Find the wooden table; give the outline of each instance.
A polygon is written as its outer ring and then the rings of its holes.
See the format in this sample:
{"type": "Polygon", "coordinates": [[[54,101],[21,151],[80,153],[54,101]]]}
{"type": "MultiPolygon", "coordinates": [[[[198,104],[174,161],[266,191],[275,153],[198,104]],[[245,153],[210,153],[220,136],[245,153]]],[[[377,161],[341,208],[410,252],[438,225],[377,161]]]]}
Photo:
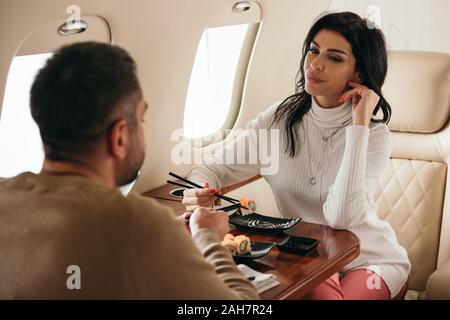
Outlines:
{"type": "MultiPolygon", "coordinates": [[[[274,274],[281,284],[261,294],[262,299],[269,300],[300,299],[316,286],[341,269],[357,257],[360,249],[358,236],[349,231],[340,231],[334,230],[327,226],[303,222],[302,221],[293,228],[287,231],[286,234],[312,238],[320,240],[317,250],[306,256],[302,256],[280,252],[276,247],[265,257],[246,263],[250,267],[260,272],[274,274]]],[[[169,195],[168,191],[177,188],[171,185],[166,185],[143,194],[154,198],[173,209],[174,215],[178,216],[183,212],[183,208],[179,200],[169,195]]],[[[253,234],[239,230],[239,234],[250,235],[252,240],[261,241],[272,241],[277,242],[286,237],[286,235],[269,235],[253,234]]]]}

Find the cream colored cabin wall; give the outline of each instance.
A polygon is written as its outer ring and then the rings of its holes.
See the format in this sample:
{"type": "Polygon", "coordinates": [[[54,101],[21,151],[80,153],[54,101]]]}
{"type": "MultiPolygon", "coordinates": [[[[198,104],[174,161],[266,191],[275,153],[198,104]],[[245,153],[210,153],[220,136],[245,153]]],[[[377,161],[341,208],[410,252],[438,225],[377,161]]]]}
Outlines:
{"type": "MultiPolygon", "coordinates": [[[[281,214],[277,206],[276,201],[270,186],[264,179],[258,179],[258,180],[237,189],[227,194],[229,196],[238,199],[244,197],[254,200],[257,205],[257,209],[256,212],[269,216],[281,218],[281,214]]],[[[225,201],[223,204],[225,205],[225,201]]]]}
{"type": "Polygon", "coordinates": [[[450,11],[450,1],[445,0],[353,0],[332,0],[330,6],[330,11],[351,11],[363,16],[368,12],[372,15],[377,11],[367,10],[369,8],[375,6],[379,8],[379,21],[387,42],[388,50],[403,51],[425,51],[450,53],[450,41],[448,41],[448,32],[450,29],[450,21],[447,16],[450,11]]]}
{"type": "MultiPolygon", "coordinates": [[[[186,174],[192,165],[174,166],[170,157],[174,143],[169,140],[174,129],[182,128],[187,90],[198,43],[211,18],[226,6],[230,7],[237,1],[223,0],[167,0],[163,1],[145,0],[98,0],[94,1],[80,0],[75,3],[80,6],[82,15],[101,16],[107,21],[111,29],[113,42],[127,49],[137,61],[140,79],[145,96],[150,106],[145,125],[147,149],[147,156],[135,189],[140,192],[159,186],[165,182],[168,171],[175,171],[181,174],[186,174]]],[[[262,19],[251,60],[243,94],[242,106],[238,116],[236,127],[241,129],[252,118],[275,102],[282,99],[293,92],[295,75],[297,71],[301,52],[301,46],[307,31],[314,18],[328,7],[329,0],[312,1],[308,0],[260,0],[262,19]]],[[[65,10],[74,1],[54,0],[28,1],[24,0],[1,0],[0,5],[0,40],[2,44],[0,52],[0,109],[2,104],[8,70],[12,60],[24,40],[35,29],[49,21],[69,17],[65,10]]]]}
{"type": "MultiPolygon", "coordinates": [[[[328,0],[315,2],[294,0],[276,1],[265,0],[267,1],[258,1],[262,11],[262,20],[251,60],[244,90],[241,109],[235,127],[241,128],[258,113],[268,108],[271,104],[293,92],[294,80],[298,67],[301,45],[311,22],[328,4],[328,0]]],[[[170,135],[173,129],[182,128],[184,103],[192,65],[196,50],[196,46],[201,36],[202,28],[195,35],[196,41],[191,40],[190,53],[186,53],[177,63],[181,64],[178,68],[171,67],[174,72],[172,81],[177,81],[178,85],[174,86],[174,90],[181,90],[171,95],[160,95],[161,100],[155,102],[150,106],[167,108],[171,111],[158,114],[158,121],[150,120],[152,125],[147,132],[150,150],[157,143],[160,150],[157,154],[149,154],[144,164],[142,175],[136,185],[137,191],[143,191],[162,184],[166,179],[168,170],[175,170],[182,175],[187,174],[192,166],[188,165],[174,167],[170,158],[170,152],[175,143],[170,143],[170,135]],[[151,142],[153,138],[157,138],[154,143],[151,142]],[[164,135],[158,135],[163,131],[164,135]]],[[[178,55],[180,51],[173,48],[174,52],[178,55]]],[[[234,1],[223,1],[231,5],[234,1]]],[[[170,60],[162,65],[170,65],[170,60]]],[[[214,11],[215,7],[210,7],[209,10],[214,11]]],[[[161,90],[169,90],[166,86],[161,90]]],[[[152,98],[151,92],[149,96],[150,102],[152,98]]],[[[207,21],[208,13],[205,17],[207,21]]]]}

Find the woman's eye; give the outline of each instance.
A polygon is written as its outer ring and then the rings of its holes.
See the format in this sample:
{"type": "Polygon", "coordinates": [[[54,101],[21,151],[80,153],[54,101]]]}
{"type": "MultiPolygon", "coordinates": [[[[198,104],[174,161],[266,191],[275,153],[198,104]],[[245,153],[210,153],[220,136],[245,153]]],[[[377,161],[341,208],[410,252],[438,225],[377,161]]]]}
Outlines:
{"type": "Polygon", "coordinates": [[[310,52],[314,54],[318,54],[318,50],[315,48],[310,48],[309,51],[310,52]]]}
{"type": "Polygon", "coordinates": [[[342,62],[342,60],[341,59],[334,56],[331,56],[330,59],[331,60],[335,62],[342,62]]]}

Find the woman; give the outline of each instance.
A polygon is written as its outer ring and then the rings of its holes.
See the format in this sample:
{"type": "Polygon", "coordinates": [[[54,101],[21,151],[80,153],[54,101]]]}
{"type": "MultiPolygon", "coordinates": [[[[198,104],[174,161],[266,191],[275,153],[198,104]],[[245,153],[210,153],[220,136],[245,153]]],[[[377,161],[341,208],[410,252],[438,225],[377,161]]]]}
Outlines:
{"type": "MultiPolygon", "coordinates": [[[[301,216],[304,221],[329,225],[333,228],[351,230],[361,239],[361,255],[342,270],[311,291],[307,298],[312,299],[391,299],[402,294],[410,271],[410,265],[406,251],[397,241],[393,230],[388,223],[378,219],[377,206],[374,200],[374,189],[388,163],[392,149],[392,137],[386,125],[390,120],[391,108],[381,91],[387,71],[387,58],[385,41],[381,30],[368,28],[368,22],[357,15],[349,12],[327,14],[315,22],[305,40],[295,94],[258,115],[256,119],[249,122],[247,129],[280,129],[284,153],[280,154],[278,172],[274,175],[263,175],[273,190],[281,214],[285,217],[301,216]],[[379,110],[383,115],[381,119],[375,119],[379,110]]],[[[189,212],[196,207],[208,205],[214,200],[210,193],[216,191],[208,186],[218,188],[248,179],[260,173],[261,166],[259,162],[254,165],[205,165],[193,168],[190,179],[209,182],[205,189],[185,191],[183,202],[189,212]]],[[[237,139],[250,139],[251,135],[244,133],[237,139]]]]}

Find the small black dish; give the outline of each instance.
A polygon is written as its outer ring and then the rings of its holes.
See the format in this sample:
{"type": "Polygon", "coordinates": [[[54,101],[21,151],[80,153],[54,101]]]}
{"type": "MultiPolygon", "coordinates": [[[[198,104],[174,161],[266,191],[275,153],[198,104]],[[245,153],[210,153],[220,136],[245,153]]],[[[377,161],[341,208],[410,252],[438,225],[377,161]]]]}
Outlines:
{"type": "Polygon", "coordinates": [[[174,189],[169,192],[169,195],[175,198],[177,198],[182,199],[184,196],[184,190],[187,190],[184,188],[180,188],[178,189],[174,189]]]}
{"type": "Polygon", "coordinates": [[[315,250],[319,242],[318,240],[310,238],[294,236],[289,236],[283,241],[277,245],[278,249],[283,252],[292,253],[302,255],[307,255],[315,250]]]}
{"type": "Polygon", "coordinates": [[[275,247],[276,243],[272,242],[252,241],[251,242],[252,251],[249,253],[241,255],[233,255],[233,259],[237,262],[243,262],[256,259],[261,258],[269,253],[273,247],[275,247]]]}

